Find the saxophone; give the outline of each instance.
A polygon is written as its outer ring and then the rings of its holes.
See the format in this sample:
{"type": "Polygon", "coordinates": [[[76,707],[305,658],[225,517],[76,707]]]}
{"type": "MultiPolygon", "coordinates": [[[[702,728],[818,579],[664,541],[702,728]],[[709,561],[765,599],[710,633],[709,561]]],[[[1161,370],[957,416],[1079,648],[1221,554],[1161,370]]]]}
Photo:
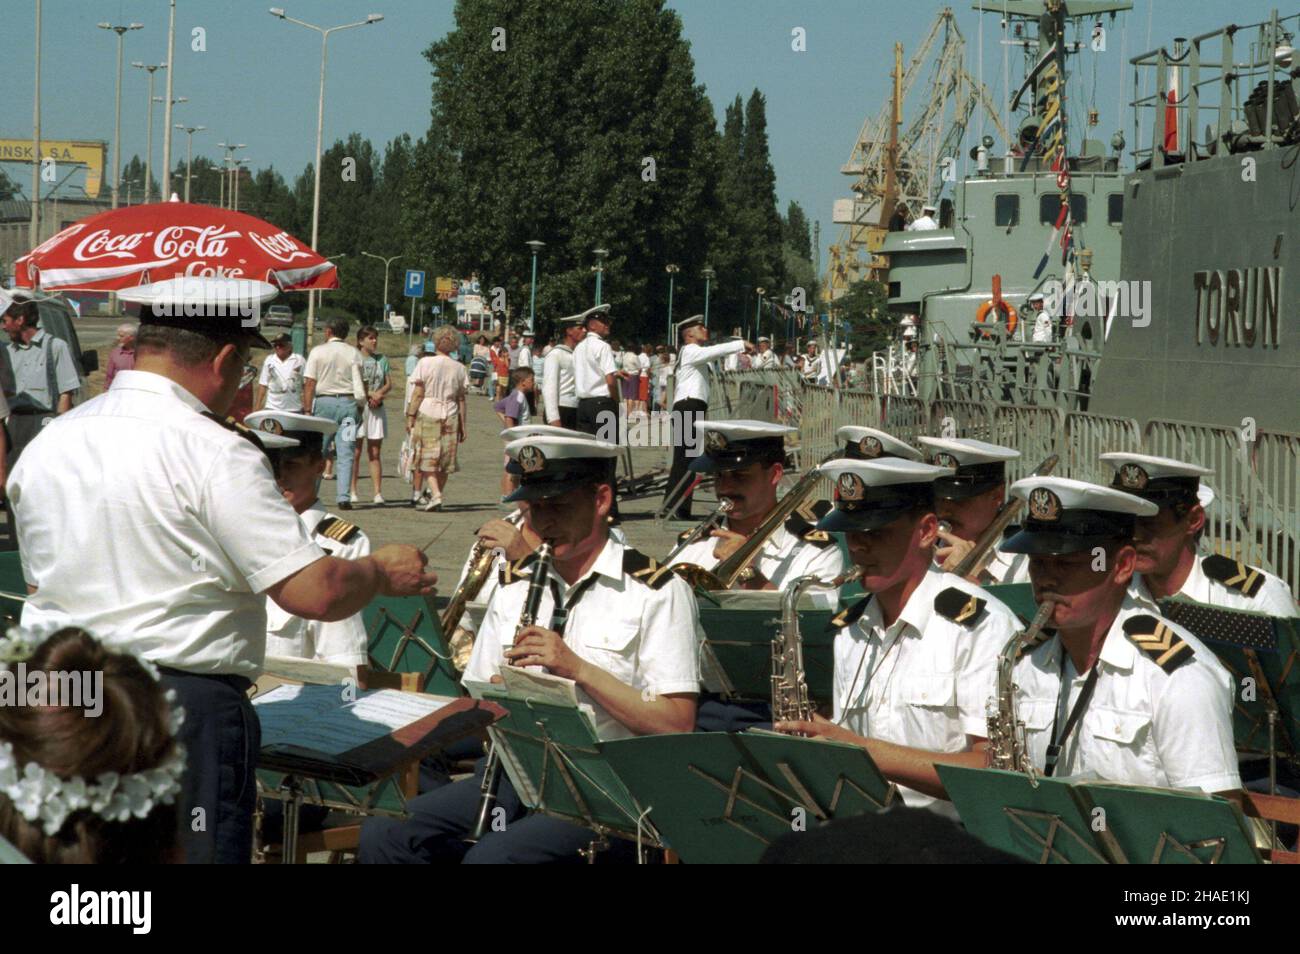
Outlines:
{"type": "Polygon", "coordinates": [[[828,581],[814,575],[803,576],[790,583],[782,594],[780,628],[779,633],[772,643],[771,709],[773,722],[812,720],[813,708],[809,698],[803,662],[802,642],[797,613],[797,604],[805,591],[812,587],[836,588],[858,577],[861,569],[855,568],[828,581]]]}
{"type": "MultiPolygon", "coordinates": [[[[524,629],[535,624],[542,599],[549,581],[553,547],[549,541],[543,541],[537,552],[537,560],[534,565],[512,645],[524,629]]],[[[488,752],[481,789],[480,807],[474,828],[465,841],[471,844],[477,843],[489,828],[492,809],[496,802],[503,767],[497,743],[493,742],[488,752]]]]}
{"type": "MultiPolygon", "coordinates": [[[[469,663],[473,648],[474,638],[471,632],[457,629],[469,602],[473,601],[485,584],[495,560],[496,550],[488,547],[483,539],[477,539],[471,551],[469,567],[464,580],[451,597],[440,618],[441,631],[448,644],[452,664],[457,672],[463,672],[469,663]]],[[[513,524],[522,512],[517,509],[504,519],[513,524]]]]}
{"type": "Polygon", "coordinates": [[[988,764],[990,768],[1021,772],[1027,775],[1032,785],[1037,788],[1037,773],[1028,752],[1023,721],[1018,718],[1015,701],[1014,666],[1021,648],[1033,642],[1050,619],[1055,607],[1052,601],[1044,601],[1028,628],[1018,632],[1007,642],[997,661],[996,701],[990,698],[988,705],[988,764]]]}

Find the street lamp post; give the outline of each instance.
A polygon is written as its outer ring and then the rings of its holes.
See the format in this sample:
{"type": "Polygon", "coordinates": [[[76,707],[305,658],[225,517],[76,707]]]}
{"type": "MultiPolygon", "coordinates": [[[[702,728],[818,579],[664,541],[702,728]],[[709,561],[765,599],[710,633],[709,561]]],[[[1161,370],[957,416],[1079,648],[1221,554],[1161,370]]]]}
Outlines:
{"type": "Polygon", "coordinates": [[[112,184],[112,208],[116,209],[119,204],[121,169],[120,153],[121,97],[123,62],[123,37],[126,32],[143,28],[143,24],[133,23],[126,25],[112,25],[108,23],[99,23],[97,27],[115,32],[117,36],[117,64],[115,106],[115,125],[113,161],[114,169],[112,184]]]}
{"type": "Polygon", "coordinates": [[[153,91],[154,87],[154,73],[160,69],[167,69],[167,64],[148,65],[137,61],[130,64],[135,68],[147,70],[149,77],[147,112],[147,148],[143,203],[148,204],[150,195],[152,172],[152,110],[155,99],[153,91]]]}
{"type": "Polygon", "coordinates": [[[670,278],[670,283],[668,300],[667,329],[667,343],[670,348],[673,346],[673,326],[672,313],[675,276],[680,270],[679,266],[673,264],[669,264],[664,267],[670,278]]]}
{"type": "Polygon", "coordinates": [[[753,337],[756,341],[761,332],[761,307],[766,288],[759,287],[755,289],[757,293],[756,322],[753,337]]]}
{"type": "Polygon", "coordinates": [[[703,269],[701,273],[705,280],[704,317],[704,325],[707,330],[708,327],[708,320],[710,289],[711,282],[716,276],[715,270],[710,266],[706,265],[703,269]]]}
{"type": "Polygon", "coordinates": [[[166,81],[164,127],[162,191],[162,200],[167,201],[170,197],[172,122],[172,106],[181,101],[173,98],[174,69],[170,68],[174,62],[174,48],[176,0],[170,0],[167,59],[168,72],[166,81]]]}
{"type": "Polygon", "coordinates": [[[368,257],[384,262],[384,302],[383,319],[386,323],[388,319],[388,304],[389,300],[388,295],[389,290],[388,277],[389,267],[392,262],[402,257],[401,254],[386,258],[382,256],[364,251],[361,251],[362,255],[368,257]]]}
{"type": "MultiPolygon", "coordinates": [[[[167,167],[170,160],[169,155],[169,147],[164,148],[164,158],[163,181],[160,185],[160,201],[168,201],[171,194],[169,188],[170,180],[167,167]]],[[[164,95],[153,98],[153,102],[168,103],[165,107],[165,122],[170,122],[172,105],[189,102],[187,97],[180,97],[167,102],[168,98],[164,95]]],[[[170,139],[171,131],[169,127],[165,132],[165,138],[170,139]]]]}
{"type": "Polygon", "coordinates": [[[241,166],[251,164],[251,159],[244,157],[233,161],[233,166],[232,171],[234,180],[232,190],[233,199],[232,202],[232,210],[237,212],[239,209],[238,203],[239,197],[239,183],[241,172],[241,166]]]}
{"type": "MultiPolygon", "coordinates": [[[[318,106],[318,118],[314,162],[314,189],[311,243],[313,250],[317,249],[319,225],[323,120],[327,54],[327,41],[330,33],[350,28],[374,24],[384,19],[382,14],[369,14],[365,20],[329,28],[324,28],[287,16],[283,8],[273,7],[268,10],[273,16],[315,31],[322,35],[322,48],[318,106]]],[[[307,343],[312,343],[316,305],[315,294],[309,293],[309,304],[306,333],[307,343]]]]}
{"type": "Polygon", "coordinates": [[[592,251],[596,259],[596,265],[592,267],[596,274],[596,280],[595,303],[598,307],[602,302],[602,289],[603,261],[609,254],[609,250],[602,248],[597,248],[592,251]]]}
{"type": "Polygon", "coordinates": [[[206,130],[206,126],[187,126],[182,123],[178,123],[175,128],[184,130],[187,134],[187,156],[184,198],[185,203],[190,203],[192,169],[192,136],[194,132],[206,130]]]}
{"type": "Polygon", "coordinates": [[[33,112],[33,156],[31,202],[29,233],[29,244],[34,250],[40,243],[40,176],[41,162],[40,147],[41,139],[40,126],[41,114],[40,105],[42,0],[36,0],[35,13],[35,66],[33,112]]]}
{"type": "Polygon", "coordinates": [[[530,248],[532,253],[532,260],[528,333],[532,335],[535,330],[535,304],[537,277],[537,258],[540,251],[545,247],[545,243],[539,240],[531,240],[526,243],[530,248]]]}
{"type": "Polygon", "coordinates": [[[223,161],[225,165],[221,171],[222,175],[222,194],[221,207],[226,208],[228,204],[233,201],[233,181],[229,181],[230,189],[226,188],[230,175],[230,166],[234,164],[233,156],[234,152],[242,148],[246,148],[246,144],[240,143],[239,144],[220,142],[217,146],[227,151],[223,161]]]}

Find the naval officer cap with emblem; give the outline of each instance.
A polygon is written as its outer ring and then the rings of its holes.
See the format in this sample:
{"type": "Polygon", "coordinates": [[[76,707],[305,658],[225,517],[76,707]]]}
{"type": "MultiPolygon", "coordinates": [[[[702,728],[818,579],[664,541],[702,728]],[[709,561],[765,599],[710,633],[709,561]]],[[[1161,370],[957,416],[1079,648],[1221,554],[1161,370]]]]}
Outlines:
{"type": "Polygon", "coordinates": [[[263,410],[250,413],[244,418],[244,423],[263,443],[271,454],[273,464],[277,466],[280,459],[322,453],[325,438],[335,433],[338,426],[337,422],[326,418],[294,412],[273,410],[263,410]],[[275,442],[290,440],[290,444],[277,447],[275,442]]]}
{"type": "Polygon", "coordinates": [[[272,345],[259,331],[261,307],[277,295],[277,287],[265,282],[249,279],[179,276],[174,278],[117,292],[120,300],[138,307],[140,324],[176,328],[218,338],[245,336],[255,347],[270,349],[272,345]]]}
{"type": "Polygon", "coordinates": [[[1168,458],[1125,452],[1110,452],[1100,455],[1100,459],[1115,469],[1115,475],[1111,486],[1165,507],[1181,504],[1190,505],[1203,500],[1202,479],[1213,472],[1208,468],[1168,458]]]}
{"type": "Polygon", "coordinates": [[[870,427],[849,425],[839,428],[835,436],[836,441],[844,445],[843,457],[850,459],[869,460],[884,458],[899,458],[922,462],[924,455],[907,443],[882,430],[870,427]]]}
{"type": "Polygon", "coordinates": [[[786,462],[785,436],[797,433],[797,428],[762,421],[744,419],[721,421],[700,421],[695,428],[703,443],[703,451],[689,464],[689,470],[698,473],[720,473],[742,469],[756,462],[768,465],[786,462]]]}
{"type": "Polygon", "coordinates": [[[1119,540],[1132,539],[1136,518],[1156,515],[1158,508],[1154,503],[1120,490],[1073,479],[1049,476],[1034,476],[1015,482],[1010,491],[1012,496],[1026,501],[1025,518],[1020,531],[1002,543],[1001,548],[1007,552],[1033,555],[1066,555],[1087,550],[1119,540]]]}
{"type": "Polygon", "coordinates": [[[919,508],[933,508],[935,480],[951,473],[950,469],[905,459],[849,460],[841,458],[822,464],[818,471],[834,481],[834,507],[819,520],[816,529],[832,532],[867,532],[879,529],[919,508]]]}
{"type": "MultiPolygon", "coordinates": [[[[611,312],[611,305],[607,303],[587,309],[578,316],[579,322],[585,326],[591,320],[598,320],[608,325],[612,325],[613,319],[611,312]]],[[[563,319],[567,322],[571,319],[563,319]]]]}
{"type": "Polygon", "coordinates": [[[974,439],[954,439],[923,436],[917,439],[927,450],[930,462],[936,465],[953,468],[955,472],[950,476],[936,481],[935,492],[938,498],[950,500],[963,500],[973,497],[1006,483],[1005,464],[1009,461],[1019,459],[1020,451],[974,439]]]}
{"type": "Polygon", "coordinates": [[[506,446],[506,453],[520,468],[520,486],[504,500],[510,503],[557,497],[583,485],[613,482],[613,470],[620,449],[615,445],[585,436],[576,436],[570,433],[562,437],[526,437],[513,441],[506,446]]]}
{"type": "MultiPolygon", "coordinates": [[[[588,436],[581,432],[557,426],[542,424],[523,424],[508,428],[500,432],[499,436],[508,443],[528,438],[549,437],[571,438],[581,436],[588,436]]],[[[508,457],[505,467],[506,473],[517,476],[523,473],[520,463],[513,457],[508,457]]]]}

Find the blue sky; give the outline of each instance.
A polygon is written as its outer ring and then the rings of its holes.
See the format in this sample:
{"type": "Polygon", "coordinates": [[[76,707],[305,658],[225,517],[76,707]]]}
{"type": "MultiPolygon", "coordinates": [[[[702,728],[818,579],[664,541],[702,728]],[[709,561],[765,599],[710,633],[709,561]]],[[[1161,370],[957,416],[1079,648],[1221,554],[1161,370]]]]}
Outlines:
{"type": "MultiPolygon", "coordinates": [[[[836,239],[830,205],[848,193],[849,180],[839,174],[865,118],[877,115],[888,94],[893,42],[900,39],[909,58],[943,4],[924,0],[674,0],[693,50],[697,80],[705,85],[718,114],[737,93],[747,97],[756,86],[767,96],[769,132],[781,207],[793,199],[822,224],[822,249],[836,239]],[[791,50],[791,30],[806,30],[806,52],[791,50]]],[[[217,141],[243,142],[254,168],[272,165],[291,178],[313,157],[320,52],[320,35],[270,16],[268,0],[178,0],[174,97],[187,96],[190,102],[175,107],[174,120],[209,127],[194,137],[196,154],[218,155],[217,141]],[[192,52],[189,37],[196,26],[206,30],[206,52],[192,52]]],[[[326,144],[356,129],[379,146],[405,131],[418,138],[428,127],[430,75],[421,51],[453,26],[453,0],[277,0],[290,15],[327,27],[382,13],[384,22],[331,35],[325,122],[326,144]]],[[[116,37],[95,23],[142,21],[146,28],[127,34],[125,61],[166,61],[167,0],[44,0],[41,129],[44,139],[102,139],[112,141],[116,37]]],[[[1082,99],[1094,99],[1101,112],[1100,137],[1105,142],[1116,129],[1121,96],[1131,90],[1132,67],[1122,66],[1121,50],[1130,55],[1223,26],[1229,20],[1242,24],[1265,20],[1273,4],[1268,0],[1135,0],[1135,8],[1111,26],[1107,52],[1094,60],[1088,55],[1075,59],[1082,99]]],[[[0,35],[0,61],[6,64],[4,95],[0,97],[0,138],[31,137],[35,0],[2,0],[5,30],[0,35]]],[[[127,65],[123,81],[123,156],[144,152],[147,76],[127,65]]],[[[999,97],[1002,59],[997,17],[983,16],[983,72],[986,85],[999,97]]],[[[966,2],[952,4],[968,46],[968,69],[977,74],[980,18],[966,2]]],[[[162,103],[155,105],[155,169],[162,163],[162,103]]],[[[26,188],[28,170],[7,163],[5,171],[26,188]]],[[[176,133],[172,156],[184,156],[185,135],[176,133]]],[[[155,94],[163,95],[165,72],[158,72],[155,94]]],[[[1124,117],[1123,128],[1132,145],[1132,120],[1124,117]]]]}

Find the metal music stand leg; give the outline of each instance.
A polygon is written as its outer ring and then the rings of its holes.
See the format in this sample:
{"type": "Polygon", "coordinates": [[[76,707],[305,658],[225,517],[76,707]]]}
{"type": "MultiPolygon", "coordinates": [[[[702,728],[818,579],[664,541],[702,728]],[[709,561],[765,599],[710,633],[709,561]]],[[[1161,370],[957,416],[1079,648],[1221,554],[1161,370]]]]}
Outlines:
{"type": "Polygon", "coordinates": [[[282,864],[296,864],[296,859],[302,791],[300,781],[295,775],[289,774],[284,780],[281,787],[285,794],[283,805],[282,864]]]}
{"type": "MultiPolygon", "coordinates": [[[[1276,796],[1277,777],[1276,725],[1279,713],[1276,704],[1269,706],[1267,713],[1268,721],[1269,756],[1269,795],[1276,796]]],[[[1277,820],[1273,818],[1270,822],[1270,849],[1277,847],[1277,820]]]]}

